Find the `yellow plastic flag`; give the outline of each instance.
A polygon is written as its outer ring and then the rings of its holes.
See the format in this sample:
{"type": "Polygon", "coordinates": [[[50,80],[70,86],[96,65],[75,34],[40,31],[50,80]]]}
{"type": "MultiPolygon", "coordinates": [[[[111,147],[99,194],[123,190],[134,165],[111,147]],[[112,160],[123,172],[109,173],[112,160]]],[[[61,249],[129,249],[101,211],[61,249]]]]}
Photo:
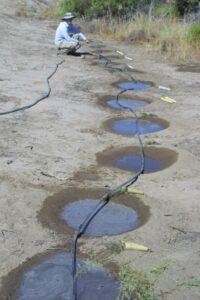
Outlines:
{"type": "Polygon", "coordinates": [[[177,101],[172,98],[165,96],[161,97],[160,99],[171,104],[176,103],[176,102],[177,101]]]}
{"type": "Polygon", "coordinates": [[[122,241],[123,245],[124,245],[124,249],[127,250],[133,250],[144,251],[148,251],[149,249],[149,248],[143,245],[134,243],[132,242],[128,242],[122,241]]]}
{"type": "Polygon", "coordinates": [[[135,194],[144,195],[144,192],[139,190],[128,187],[126,191],[128,194],[135,194]]]}

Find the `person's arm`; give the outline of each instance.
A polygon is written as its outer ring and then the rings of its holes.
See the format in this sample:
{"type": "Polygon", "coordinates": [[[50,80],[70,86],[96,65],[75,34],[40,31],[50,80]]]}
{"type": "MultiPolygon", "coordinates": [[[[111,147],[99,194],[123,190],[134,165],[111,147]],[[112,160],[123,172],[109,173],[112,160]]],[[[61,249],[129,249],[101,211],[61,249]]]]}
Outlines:
{"type": "Polygon", "coordinates": [[[79,36],[81,41],[87,41],[87,40],[86,36],[82,33],[80,31],[79,36]]]}
{"type": "Polygon", "coordinates": [[[81,43],[82,41],[84,45],[84,43],[89,43],[89,41],[84,34],[80,32],[79,35],[79,40],[81,43]]]}

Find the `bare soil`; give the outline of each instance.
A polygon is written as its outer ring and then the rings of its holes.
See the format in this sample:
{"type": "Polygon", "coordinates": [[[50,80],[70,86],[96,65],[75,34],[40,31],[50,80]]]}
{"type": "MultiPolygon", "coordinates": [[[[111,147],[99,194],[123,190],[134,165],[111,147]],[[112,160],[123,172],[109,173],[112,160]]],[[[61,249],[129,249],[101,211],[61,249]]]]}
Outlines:
{"type": "MultiPolygon", "coordinates": [[[[122,148],[138,146],[137,138],[118,135],[104,128],[102,124],[109,119],[119,117],[131,117],[128,111],[121,112],[99,105],[99,99],[107,95],[116,95],[119,90],[112,84],[127,77],[121,72],[110,72],[104,68],[90,64],[95,61],[90,55],[83,60],[79,57],[69,56],[58,56],[53,41],[57,22],[17,17],[11,1],[1,1],[0,94],[0,112],[31,104],[47,92],[46,79],[53,71],[57,63],[65,59],[51,80],[51,96],[30,109],[16,113],[0,116],[0,180],[0,270],[1,286],[0,299],[5,300],[14,283],[5,279],[8,274],[21,267],[24,262],[65,244],[70,253],[71,234],[65,232],[63,225],[52,226],[48,226],[48,219],[58,211],[49,199],[53,199],[69,189],[78,195],[71,193],[72,201],[85,195],[81,190],[99,191],[116,186],[129,178],[131,173],[114,169],[110,164],[97,163],[96,154],[110,149],[118,151],[122,148]],[[42,223],[39,216],[45,213],[45,206],[47,213],[42,223]]],[[[147,270],[158,267],[168,260],[168,266],[155,284],[157,299],[178,300],[200,300],[199,288],[188,284],[193,279],[199,279],[200,261],[200,194],[199,178],[200,172],[200,152],[199,123],[200,111],[199,90],[200,76],[198,67],[186,66],[182,67],[162,62],[162,56],[157,53],[149,53],[141,46],[121,44],[104,40],[105,50],[118,49],[134,60],[127,62],[136,69],[131,74],[135,79],[169,87],[170,91],[161,90],[155,86],[143,92],[133,92],[135,96],[150,100],[143,111],[155,113],[160,118],[169,122],[169,127],[162,131],[142,136],[144,143],[153,140],[159,143],[161,148],[172,150],[177,153],[177,160],[167,168],[158,172],[141,175],[134,187],[144,191],[145,195],[140,197],[145,206],[150,208],[150,218],[134,231],[114,237],[84,238],[79,245],[82,253],[102,250],[107,243],[122,240],[132,241],[148,246],[152,251],[145,254],[132,251],[124,251],[111,259],[118,263],[128,261],[136,268],[147,270]],[[170,104],[161,100],[160,96],[168,96],[176,100],[176,104],[170,104]]],[[[85,46],[81,51],[95,50],[85,46]]],[[[129,196],[130,201],[136,199],[129,196]]]]}

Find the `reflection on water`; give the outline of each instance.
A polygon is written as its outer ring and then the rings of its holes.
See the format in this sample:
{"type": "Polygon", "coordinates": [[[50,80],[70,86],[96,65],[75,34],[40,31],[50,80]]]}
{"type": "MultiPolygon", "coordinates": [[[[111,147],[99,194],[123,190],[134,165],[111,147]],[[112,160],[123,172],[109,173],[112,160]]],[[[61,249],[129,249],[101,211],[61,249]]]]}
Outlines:
{"type": "Polygon", "coordinates": [[[161,125],[155,122],[151,122],[146,120],[124,119],[123,120],[119,120],[114,122],[111,127],[113,131],[114,131],[121,134],[130,135],[140,134],[140,135],[148,133],[156,132],[164,129],[165,128],[161,125]]]}
{"type": "Polygon", "coordinates": [[[123,90],[139,90],[137,91],[145,90],[149,89],[151,86],[151,84],[144,83],[138,82],[120,82],[122,83],[118,83],[117,86],[119,88],[123,90]]]}
{"type": "MultiPolygon", "coordinates": [[[[72,263],[72,259],[70,255],[64,253],[60,253],[49,258],[47,258],[39,264],[33,267],[24,274],[19,288],[17,297],[14,299],[21,300],[63,300],[72,299],[72,278],[71,273],[72,263]]],[[[95,300],[100,300],[104,299],[109,300],[115,300],[119,291],[119,283],[114,280],[105,269],[92,267],[83,262],[79,261],[78,264],[78,284],[77,288],[78,294],[78,299],[83,300],[87,300],[91,298],[91,295],[95,295],[95,300]]]]}
{"type": "Polygon", "coordinates": [[[116,100],[118,99],[110,99],[112,100],[108,100],[107,103],[111,108],[120,109],[124,109],[129,108],[134,110],[143,108],[144,107],[148,104],[148,102],[140,100],[134,100],[122,99],[116,100]]]}
{"type": "MultiPolygon", "coordinates": [[[[86,229],[85,234],[94,236],[113,235],[119,234],[125,232],[135,229],[139,224],[138,216],[136,212],[131,208],[127,207],[123,205],[109,202],[95,217],[86,229]]],[[[70,203],[70,204],[65,207],[61,215],[61,219],[69,226],[74,229],[78,229],[80,225],[85,219],[94,209],[98,205],[99,201],[95,200],[86,199],[70,203]]]]}
{"type": "MultiPolygon", "coordinates": [[[[140,155],[126,154],[127,155],[122,155],[115,158],[115,165],[117,168],[125,170],[138,172],[141,168],[142,162],[141,157],[140,155]]],[[[148,158],[145,157],[144,172],[145,173],[155,172],[160,170],[161,168],[161,163],[159,160],[148,158]]]]}

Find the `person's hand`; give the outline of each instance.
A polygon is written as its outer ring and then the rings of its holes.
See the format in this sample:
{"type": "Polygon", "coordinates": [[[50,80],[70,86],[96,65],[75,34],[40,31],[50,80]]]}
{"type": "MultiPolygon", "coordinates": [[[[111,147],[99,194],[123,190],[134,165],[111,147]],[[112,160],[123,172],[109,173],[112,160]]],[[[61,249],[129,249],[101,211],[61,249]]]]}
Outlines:
{"type": "Polygon", "coordinates": [[[83,45],[90,42],[89,41],[87,38],[87,40],[79,41],[80,46],[81,45],[83,45]]]}
{"type": "Polygon", "coordinates": [[[78,44],[82,46],[83,45],[87,42],[85,41],[79,41],[78,44]]]}

